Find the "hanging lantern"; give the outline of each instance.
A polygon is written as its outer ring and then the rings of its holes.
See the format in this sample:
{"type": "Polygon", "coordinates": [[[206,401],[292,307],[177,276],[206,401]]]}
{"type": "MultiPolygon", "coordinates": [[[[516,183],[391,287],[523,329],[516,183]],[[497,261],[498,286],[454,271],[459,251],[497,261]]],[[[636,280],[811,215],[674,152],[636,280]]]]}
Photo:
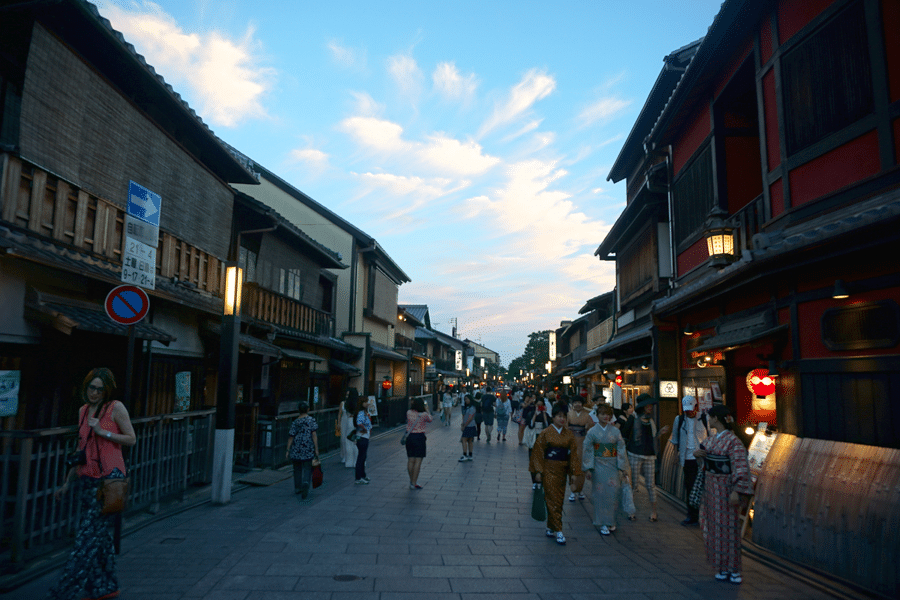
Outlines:
{"type": "Polygon", "coordinates": [[[386,379],[382,382],[381,387],[385,390],[389,390],[392,388],[392,384],[390,380],[386,379]]]}
{"type": "Polygon", "coordinates": [[[706,222],[706,229],[705,234],[710,262],[711,266],[723,266],[731,262],[734,258],[734,238],[733,234],[734,228],[727,225],[723,217],[727,216],[727,212],[720,208],[715,208],[711,212],[709,217],[706,222]]]}
{"type": "Polygon", "coordinates": [[[748,374],[746,379],[747,387],[755,396],[762,397],[766,397],[775,394],[776,389],[775,378],[770,375],[768,369],[755,369],[748,374]]]}

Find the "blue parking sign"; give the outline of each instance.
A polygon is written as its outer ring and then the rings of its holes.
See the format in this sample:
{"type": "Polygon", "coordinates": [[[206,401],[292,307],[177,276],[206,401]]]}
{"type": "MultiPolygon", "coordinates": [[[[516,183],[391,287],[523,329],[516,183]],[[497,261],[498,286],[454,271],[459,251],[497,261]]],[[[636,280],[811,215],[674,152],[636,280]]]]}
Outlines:
{"type": "Polygon", "coordinates": [[[127,207],[127,214],[128,214],[154,226],[159,227],[161,204],[161,196],[138,184],[130,180],[127,207]]]}

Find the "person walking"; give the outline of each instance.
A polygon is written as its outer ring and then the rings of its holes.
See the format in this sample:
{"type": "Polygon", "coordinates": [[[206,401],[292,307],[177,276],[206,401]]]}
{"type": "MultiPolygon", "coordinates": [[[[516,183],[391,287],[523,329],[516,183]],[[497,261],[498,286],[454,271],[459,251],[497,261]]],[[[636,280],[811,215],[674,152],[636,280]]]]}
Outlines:
{"type": "Polygon", "coordinates": [[[473,405],[475,412],[474,422],[476,429],[476,434],[475,439],[480,440],[482,429],[483,419],[482,406],[481,401],[483,396],[482,392],[476,392],[474,398],[473,405]]]}
{"type": "Polygon", "coordinates": [[[511,400],[508,398],[498,402],[496,408],[497,434],[497,440],[500,441],[502,435],[502,441],[506,442],[506,436],[511,413],[512,411],[511,400]]]}
{"type": "Polygon", "coordinates": [[[562,514],[567,476],[582,474],[581,465],[577,460],[577,439],[566,426],[566,407],[559,403],[552,408],[552,424],[537,437],[531,456],[531,471],[535,473],[537,483],[543,485],[547,510],[547,537],[556,537],[556,542],[562,546],[567,542],[562,530],[562,514]]]}
{"type": "MultiPolygon", "coordinates": [[[[529,457],[529,465],[532,465],[532,458],[534,445],[538,436],[549,424],[548,414],[544,406],[543,402],[537,401],[533,396],[526,399],[526,407],[523,412],[523,418],[527,420],[527,424],[524,439],[524,443],[528,449],[529,457]]],[[[537,487],[538,483],[535,471],[531,470],[531,475],[533,488],[537,487]]]]}
{"type": "Polygon", "coordinates": [[[520,446],[524,444],[523,439],[528,422],[525,417],[525,408],[530,405],[533,406],[534,402],[533,397],[530,393],[526,394],[523,394],[521,403],[517,409],[513,412],[513,421],[518,424],[518,445],[520,446]]]}
{"type": "Polygon", "coordinates": [[[705,542],[707,560],[716,570],[715,579],[736,584],[742,583],[741,560],[740,513],[746,508],[753,493],[746,449],[732,430],[733,426],[729,419],[731,412],[725,405],[715,405],[707,413],[709,426],[717,432],[706,440],[694,453],[695,457],[702,460],[705,472],[704,491],[700,512],[700,520],[705,542]]]}
{"type": "Polygon", "coordinates": [[[658,519],[655,478],[656,456],[659,437],[669,432],[671,429],[668,425],[657,431],[655,422],[651,415],[654,406],[659,401],[644,392],[636,398],[635,413],[629,417],[622,429],[622,436],[625,440],[631,470],[632,492],[638,492],[638,474],[643,476],[651,507],[650,521],[655,523],[658,519]]]}
{"type": "Polygon", "coordinates": [[[698,473],[698,462],[693,454],[709,436],[709,431],[706,417],[699,414],[697,401],[693,395],[685,395],[682,400],[683,414],[676,417],[674,422],[670,441],[678,451],[679,461],[682,467],[684,486],[684,497],[687,507],[687,514],[686,519],[682,521],[682,525],[687,526],[699,524],[699,509],[691,506],[687,500],[696,480],[698,473]]]}
{"type": "Polygon", "coordinates": [[[79,408],[78,441],[78,452],[67,461],[70,467],[63,484],[53,495],[58,502],[71,486],[80,507],[80,517],[74,547],[58,581],[48,592],[47,600],[59,600],[104,599],[117,597],[120,592],[115,569],[115,554],[113,537],[110,530],[116,515],[102,515],[102,502],[96,497],[103,478],[118,479],[126,476],[122,446],[135,446],[136,436],[127,409],[120,401],[111,399],[117,387],[113,374],[108,368],[95,368],[88,373],[80,388],[80,400],[85,403],[79,408]]]}
{"type": "Polygon", "coordinates": [[[317,433],[318,424],[315,418],[309,415],[309,404],[305,402],[300,402],[298,407],[299,415],[291,425],[287,442],[286,458],[293,462],[294,493],[301,495],[302,499],[307,499],[311,486],[312,462],[319,457],[317,433]]]}
{"type": "Polygon", "coordinates": [[[612,424],[613,408],[605,403],[596,405],[596,415],[599,421],[587,433],[583,442],[582,466],[586,473],[586,477],[592,482],[592,500],[594,512],[593,524],[601,527],[600,531],[601,535],[607,535],[616,530],[617,524],[616,518],[621,498],[621,485],[629,485],[625,444],[620,431],[612,424]]]}
{"type": "MultiPolygon", "coordinates": [[[[579,396],[575,396],[572,400],[572,407],[567,416],[567,426],[577,439],[578,443],[578,454],[577,458],[580,464],[582,460],[582,448],[584,439],[587,432],[594,424],[587,410],[584,409],[583,398],[579,396]]],[[[579,476],[570,476],[570,494],[568,500],[575,503],[576,497],[581,500],[586,499],[583,490],[585,480],[583,475],[579,476]]]]}
{"type": "Polygon", "coordinates": [[[340,442],[342,462],[346,468],[355,468],[358,452],[356,444],[347,438],[351,431],[356,429],[354,417],[359,398],[358,392],[355,388],[351,388],[347,393],[346,398],[339,404],[339,416],[341,429],[340,442]]]}
{"type": "Polygon", "coordinates": [[[366,463],[372,425],[371,419],[368,412],[368,405],[369,401],[367,397],[361,396],[358,401],[355,422],[355,426],[359,437],[356,442],[358,452],[355,467],[355,484],[359,485],[371,483],[369,479],[366,475],[365,465],[366,463]]]}
{"type": "Polygon", "coordinates": [[[426,455],[426,437],[425,433],[427,426],[433,419],[424,402],[420,399],[414,399],[411,404],[411,409],[407,411],[407,422],[406,431],[407,435],[406,446],[406,451],[408,459],[408,472],[410,480],[410,489],[423,489],[417,482],[422,462],[426,455]]]}
{"type": "Polygon", "coordinates": [[[494,393],[492,388],[488,387],[481,400],[481,407],[482,419],[486,436],[486,441],[489,445],[491,441],[495,417],[495,406],[498,399],[494,393]]]}
{"type": "Polygon", "coordinates": [[[458,462],[473,461],[473,442],[476,432],[475,420],[476,412],[476,408],[473,403],[471,395],[467,393],[463,398],[462,411],[461,432],[462,455],[458,462]]]}
{"type": "Polygon", "coordinates": [[[443,415],[443,426],[448,427],[451,425],[451,414],[454,401],[450,389],[446,387],[443,388],[441,408],[443,415]]]}

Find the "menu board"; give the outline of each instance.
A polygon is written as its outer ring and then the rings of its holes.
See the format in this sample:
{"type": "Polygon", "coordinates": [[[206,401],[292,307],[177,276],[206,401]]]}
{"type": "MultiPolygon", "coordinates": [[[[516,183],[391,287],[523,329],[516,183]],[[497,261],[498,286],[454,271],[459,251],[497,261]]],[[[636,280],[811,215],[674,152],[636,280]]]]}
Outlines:
{"type": "Polygon", "coordinates": [[[753,438],[748,451],[748,461],[751,474],[751,481],[755,485],[766,458],[774,443],[777,438],[777,433],[767,433],[765,424],[761,424],[753,438]]]}

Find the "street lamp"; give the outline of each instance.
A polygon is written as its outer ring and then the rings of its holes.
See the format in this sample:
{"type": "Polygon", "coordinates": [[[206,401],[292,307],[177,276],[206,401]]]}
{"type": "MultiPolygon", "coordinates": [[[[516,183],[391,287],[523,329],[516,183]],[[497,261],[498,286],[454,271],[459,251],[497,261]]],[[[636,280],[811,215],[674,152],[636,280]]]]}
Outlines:
{"type": "Polygon", "coordinates": [[[230,501],[234,446],[235,420],[235,409],[237,385],[238,346],[240,330],[240,314],[243,270],[234,263],[226,263],[225,296],[221,329],[217,397],[216,427],[214,441],[211,499],[214,504],[225,504],[230,501]]]}

